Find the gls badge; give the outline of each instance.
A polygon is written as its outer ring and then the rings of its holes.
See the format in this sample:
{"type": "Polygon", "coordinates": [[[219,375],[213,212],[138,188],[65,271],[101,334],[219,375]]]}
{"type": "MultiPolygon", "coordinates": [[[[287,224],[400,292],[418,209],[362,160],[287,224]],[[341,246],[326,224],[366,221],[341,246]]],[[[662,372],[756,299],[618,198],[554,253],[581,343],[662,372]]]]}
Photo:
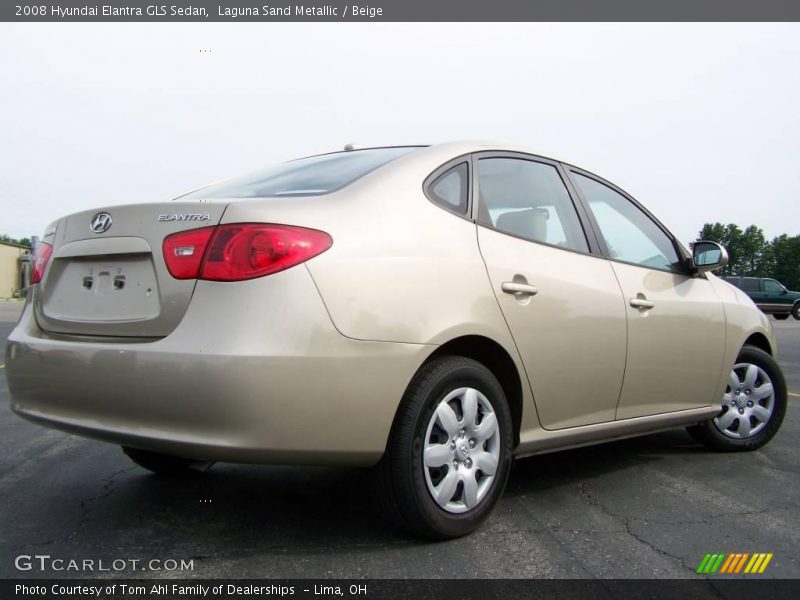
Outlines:
{"type": "Polygon", "coordinates": [[[210,214],[206,213],[205,214],[197,213],[188,213],[186,214],[159,214],[157,218],[157,222],[186,221],[210,221],[210,214]]]}

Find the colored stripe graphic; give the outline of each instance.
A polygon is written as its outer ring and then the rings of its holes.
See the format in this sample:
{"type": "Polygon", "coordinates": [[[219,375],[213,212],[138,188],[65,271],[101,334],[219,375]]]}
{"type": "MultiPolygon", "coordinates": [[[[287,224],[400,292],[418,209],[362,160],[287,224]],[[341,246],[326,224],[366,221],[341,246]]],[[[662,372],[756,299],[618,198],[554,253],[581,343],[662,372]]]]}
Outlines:
{"type": "Polygon", "coordinates": [[[723,553],[706,553],[697,568],[696,573],[701,574],[738,574],[742,573],[747,574],[763,574],[774,555],[773,553],[743,553],[742,552],[729,554],[723,553]]]}
{"type": "Polygon", "coordinates": [[[749,556],[749,553],[744,553],[741,558],[736,567],[735,573],[739,573],[742,569],[745,563],[745,562],[749,556]]]}
{"type": "Polygon", "coordinates": [[[724,558],[725,560],[726,554],[724,553],[720,553],[718,558],[715,564],[712,569],[711,573],[716,573],[717,571],[723,563],[724,558]]]}
{"type": "Polygon", "coordinates": [[[707,553],[697,568],[696,573],[701,574],[738,574],[742,573],[747,574],[758,574],[763,573],[774,555],[771,553],[745,553],[740,552],[731,554],[721,553],[707,553]]]}
{"type": "Polygon", "coordinates": [[[759,573],[763,573],[771,560],[773,556],[773,553],[768,553],[765,558],[763,563],[762,563],[758,572],[759,573]]]}
{"type": "Polygon", "coordinates": [[[723,573],[727,572],[730,567],[731,563],[734,561],[735,555],[736,554],[729,554],[727,559],[723,565],[719,573],[723,573]]]}
{"type": "Polygon", "coordinates": [[[733,573],[741,557],[741,553],[731,553],[729,557],[720,573],[725,574],[733,573]]]}
{"type": "Polygon", "coordinates": [[[707,553],[706,553],[703,559],[695,572],[698,574],[706,572],[704,571],[711,558],[711,554],[707,553]]]}
{"type": "Polygon", "coordinates": [[[715,563],[712,568],[711,573],[716,573],[722,564],[724,559],[725,559],[726,555],[725,553],[720,553],[715,563]]]}
{"type": "Polygon", "coordinates": [[[715,553],[713,554],[707,554],[697,571],[699,573],[711,574],[716,573],[723,561],[726,555],[723,553],[715,553]]]}
{"type": "Polygon", "coordinates": [[[744,573],[748,574],[755,571],[752,570],[757,567],[763,559],[763,555],[759,553],[754,553],[751,559],[745,568],[744,573]]]}

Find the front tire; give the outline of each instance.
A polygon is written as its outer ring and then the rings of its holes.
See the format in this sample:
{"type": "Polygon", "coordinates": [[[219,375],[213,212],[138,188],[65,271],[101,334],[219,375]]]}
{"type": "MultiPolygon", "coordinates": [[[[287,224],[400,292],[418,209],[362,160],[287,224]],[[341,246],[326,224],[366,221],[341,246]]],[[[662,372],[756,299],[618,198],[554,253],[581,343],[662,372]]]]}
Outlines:
{"type": "Polygon", "coordinates": [[[696,440],[712,449],[722,451],[741,451],[756,450],[770,441],[780,428],[787,407],[787,390],[785,380],[780,368],[771,355],[756,347],[744,346],[730,375],[723,401],[722,412],[714,418],[687,429],[696,440]]]}
{"type": "Polygon", "coordinates": [[[386,516],[406,530],[421,536],[438,540],[456,538],[474,531],[488,516],[505,488],[512,461],[513,430],[509,407],[501,385],[486,367],[472,359],[456,356],[446,356],[430,361],[418,371],[404,395],[390,435],[387,452],[375,471],[378,499],[386,516]]]}
{"type": "Polygon", "coordinates": [[[800,320],[800,302],[795,302],[795,303],[792,308],[791,314],[795,320],[800,320]]]}

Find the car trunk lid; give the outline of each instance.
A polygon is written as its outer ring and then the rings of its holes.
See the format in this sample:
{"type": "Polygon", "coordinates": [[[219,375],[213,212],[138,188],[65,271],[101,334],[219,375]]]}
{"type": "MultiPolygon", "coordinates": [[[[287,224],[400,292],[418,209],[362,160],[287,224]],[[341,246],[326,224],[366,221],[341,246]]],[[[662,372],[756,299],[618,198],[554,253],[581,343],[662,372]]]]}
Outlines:
{"type": "Polygon", "coordinates": [[[76,335],[124,337],[162,337],[168,335],[178,324],[185,313],[196,284],[195,280],[178,280],[170,276],[164,261],[162,245],[165,236],[179,231],[218,224],[228,204],[223,202],[199,202],[195,201],[124,205],[77,213],[58,220],[52,241],[53,255],[36,295],[35,306],[39,325],[48,332],[76,335]]]}

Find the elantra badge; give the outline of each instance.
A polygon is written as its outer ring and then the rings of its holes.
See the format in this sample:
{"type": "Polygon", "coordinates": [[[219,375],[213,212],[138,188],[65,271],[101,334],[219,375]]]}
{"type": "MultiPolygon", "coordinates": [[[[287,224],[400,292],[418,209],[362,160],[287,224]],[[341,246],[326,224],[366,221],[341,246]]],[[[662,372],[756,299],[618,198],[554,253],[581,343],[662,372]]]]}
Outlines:
{"type": "Polygon", "coordinates": [[[183,221],[210,221],[210,214],[206,213],[205,214],[199,213],[189,213],[185,214],[159,214],[156,220],[160,222],[183,221]]]}

